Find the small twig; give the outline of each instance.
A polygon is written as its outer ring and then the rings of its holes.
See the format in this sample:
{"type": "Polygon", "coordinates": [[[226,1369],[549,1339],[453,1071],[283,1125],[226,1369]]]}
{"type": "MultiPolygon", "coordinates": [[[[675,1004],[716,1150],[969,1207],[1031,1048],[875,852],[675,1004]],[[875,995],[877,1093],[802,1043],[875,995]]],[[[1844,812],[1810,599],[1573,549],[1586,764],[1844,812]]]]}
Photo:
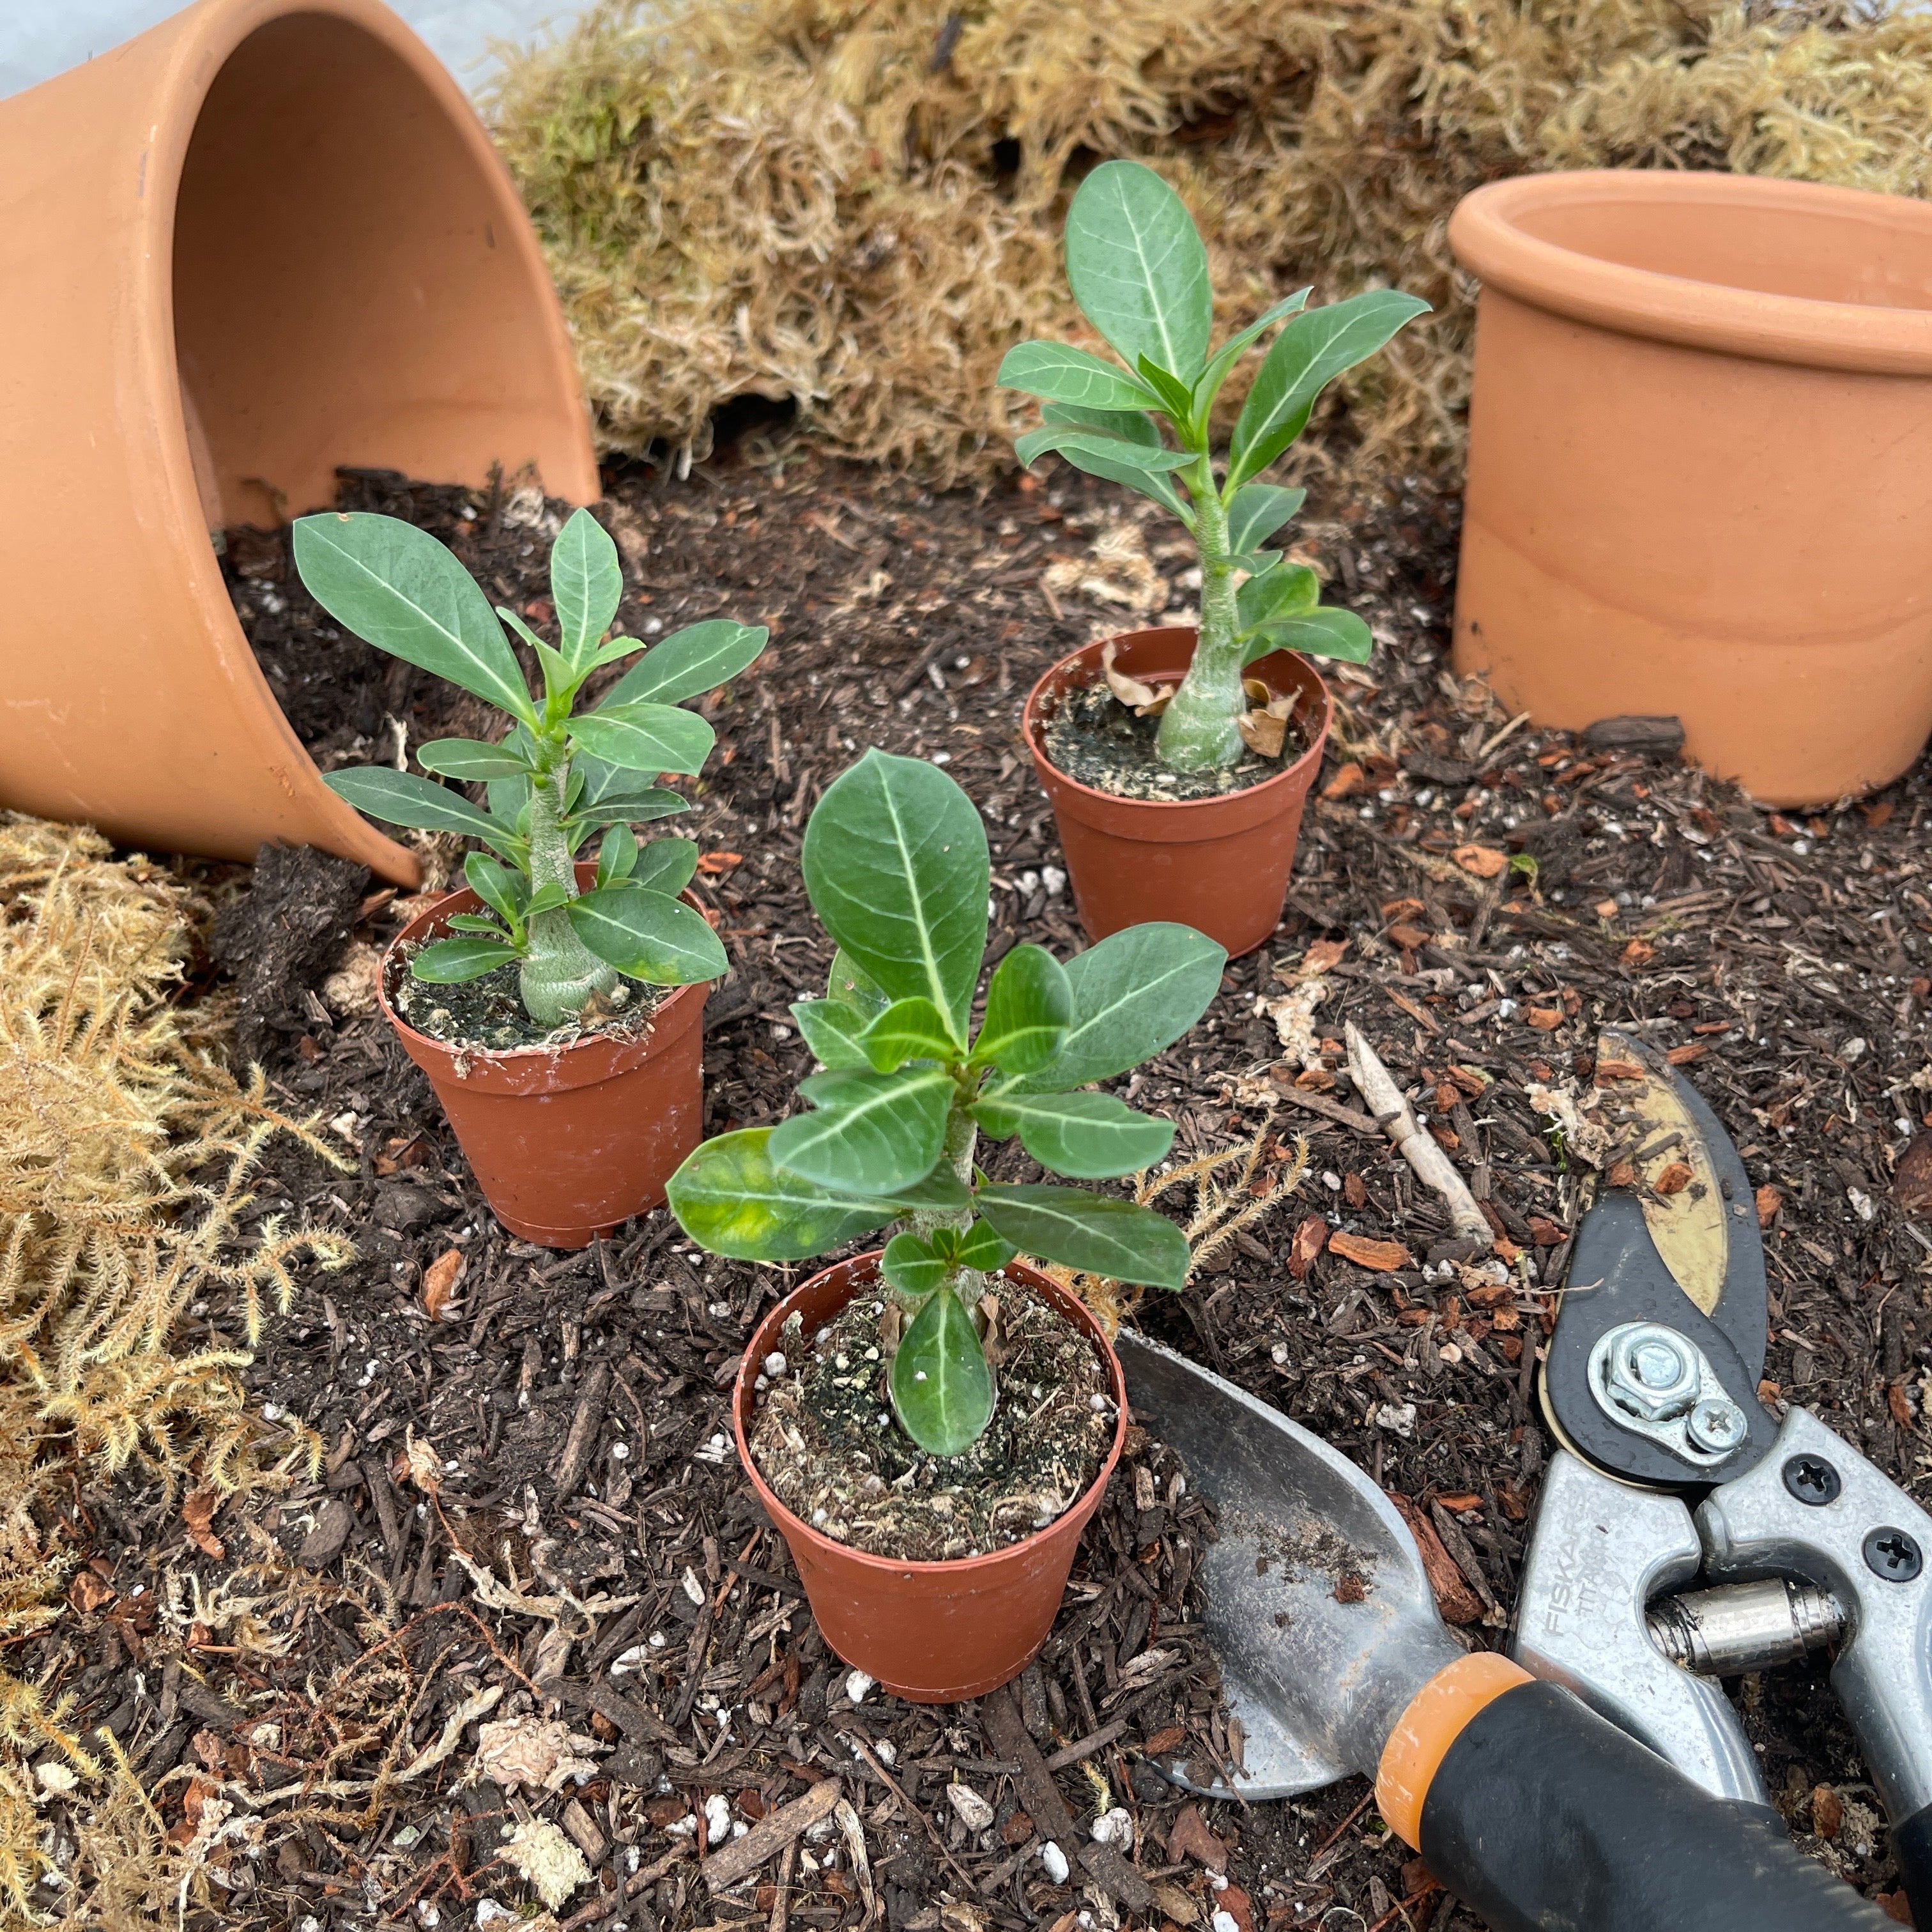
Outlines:
{"type": "Polygon", "coordinates": [[[1345,1028],[1345,1039],[1352,1076],[1360,1096],[1420,1180],[1442,1197],[1457,1237],[1479,1243],[1486,1251],[1492,1246],[1494,1238],[1488,1221],[1442,1148],[1420,1126],[1411,1106],[1378,1056],[1352,1022],[1345,1028]]]}
{"type": "Polygon", "coordinates": [[[1526,712],[1516,715],[1480,746],[1475,762],[1480,766],[1512,734],[1529,720],[1531,713],[1526,712]]]}
{"type": "Polygon", "coordinates": [[[943,1860],[970,1892],[978,1892],[976,1882],[960,1866],[922,1809],[914,1804],[862,1736],[855,1731],[844,1731],[838,1735],[889,1790],[908,1821],[917,1821],[943,1860]]]}

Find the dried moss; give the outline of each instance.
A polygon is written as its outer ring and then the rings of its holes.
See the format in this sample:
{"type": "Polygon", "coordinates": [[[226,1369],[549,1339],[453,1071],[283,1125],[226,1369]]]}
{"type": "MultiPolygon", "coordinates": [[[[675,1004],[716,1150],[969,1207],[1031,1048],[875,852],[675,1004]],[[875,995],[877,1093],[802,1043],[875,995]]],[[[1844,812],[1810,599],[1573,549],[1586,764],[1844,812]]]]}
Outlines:
{"type": "Polygon", "coordinates": [[[1022,334],[1080,334],[1060,271],[1059,226],[1072,185],[1098,159],[1132,154],[1160,167],[1188,200],[1209,240],[1226,327],[1306,280],[1325,298],[1398,283],[1437,308],[1349,381],[1301,458],[1370,478],[1459,464],[1473,292],[1451,265],[1445,226],[1456,200],[1485,181],[1529,170],[1618,165],[1728,169],[1923,196],[1932,182],[1932,16],[1817,6],[1720,7],[1694,0],[688,0],[676,8],[604,0],[566,40],[510,61],[488,104],[500,142],[547,241],[606,446],[705,453],[712,412],[740,395],[789,400],[823,446],[956,481],[1006,466],[1018,401],[992,389],[999,354],[1022,334]]]}

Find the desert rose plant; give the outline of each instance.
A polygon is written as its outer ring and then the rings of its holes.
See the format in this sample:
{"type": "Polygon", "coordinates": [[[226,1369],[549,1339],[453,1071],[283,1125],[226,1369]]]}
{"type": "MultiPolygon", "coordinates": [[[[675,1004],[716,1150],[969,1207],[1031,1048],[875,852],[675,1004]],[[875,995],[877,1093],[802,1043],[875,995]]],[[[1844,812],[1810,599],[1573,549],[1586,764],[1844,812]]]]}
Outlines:
{"type": "Polygon", "coordinates": [[[1081,470],[1134,488],[1172,512],[1197,543],[1202,580],[1199,637],[1191,665],[1179,687],[1120,692],[1160,715],[1157,754],[1167,767],[1182,772],[1225,766],[1240,757],[1244,740],[1271,754],[1280,748],[1284,716],[1249,717],[1244,667],[1278,648],[1362,662],[1372,649],[1368,626],[1352,612],[1320,606],[1316,574],[1266,545],[1300,507],[1306,492],[1258,481],[1298,440],[1326,383],[1378,351],[1428,304],[1400,291],[1374,290],[1310,310],[1306,287],[1284,298],[1210,353],[1212,299],[1205,247],[1181,200],[1156,172],[1138,162],[1112,160],[1094,169],[1075,194],[1065,225],[1065,260],[1070,288],[1082,311],[1125,366],[1072,345],[1033,340],[1010,350],[998,372],[1000,385],[1044,398],[1041,428],[1017,440],[1023,463],[1054,451],[1081,470]],[[1220,470],[1210,448],[1210,417],[1222,388],[1244,354],[1280,325],[1241,408],[1220,470]]]}
{"type": "Polygon", "coordinates": [[[1075,1180],[1132,1174],[1163,1157],[1174,1129],[1093,1085],[1131,1069],[1184,1034],[1215,996],[1226,956],[1221,946],[1185,926],[1149,923],[1121,932],[1063,964],[1038,945],[1015,946],[992,970],[977,1031],[971,1020],[988,934],[990,860],[981,818],[956,783],[930,764],[872,751],[830,786],[812,815],[803,846],[803,870],[811,902],[837,946],[826,995],[790,1009],[823,1070],[802,1083],[812,1108],[772,1127],[728,1132],[696,1149],[670,1182],[670,1204],[687,1233],[712,1252],[763,1262],[812,1258],[895,1222],[881,1263],[885,1281],[910,1315],[889,1372],[893,1407],[905,1432],[930,1454],[955,1456],[976,1441],[993,1414],[996,1393],[971,1310],[987,1274],[1019,1252],[1132,1283],[1180,1287],[1190,1259],[1181,1231],[1147,1207],[1073,1186],[989,1182],[974,1161],[980,1138],[1018,1140],[1042,1168],[1075,1180]]]}
{"type": "Polygon", "coordinates": [[[299,519],[294,528],[294,558],[308,590],[338,622],[379,649],[446,678],[508,716],[511,728],[499,740],[442,738],[421,745],[415,756],[424,772],[486,784],[487,807],[425,776],[376,766],[329,772],[325,782],[358,809],[394,824],[474,836],[497,856],[470,854],[464,874],[490,915],[459,915],[448,922],[455,935],[421,948],[409,962],[416,978],[436,984],[468,980],[516,962],[524,1010],[537,1025],[556,1026],[615,991],[620,976],[673,986],[716,978],[728,969],[724,949],[703,918],[677,899],[696,868],[695,843],[668,837],[640,848],[631,828],[686,809],[682,796],[653,782],[660,774],[696,774],[715,741],[712,725],[680,702],[712,690],[748,666],[765,646],[766,629],[715,619],[678,631],[650,648],[593,708],[578,708],[585,683],[598,669],[640,652],[638,639],[606,636],[622,594],[621,568],[614,542],[587,511],[578,510],[559,532],[549,562],[558,641],[548,644],[509,609],[492,610],[482,590],[446,546],[411,524],[375,514],[323,513],[299,519]],[[542,693],[533,696],[502,626],[530,645],[541,665],[542,693]],[[593,888],[580,892],[575,865],[579,850],[601,832],[593,888]]]}

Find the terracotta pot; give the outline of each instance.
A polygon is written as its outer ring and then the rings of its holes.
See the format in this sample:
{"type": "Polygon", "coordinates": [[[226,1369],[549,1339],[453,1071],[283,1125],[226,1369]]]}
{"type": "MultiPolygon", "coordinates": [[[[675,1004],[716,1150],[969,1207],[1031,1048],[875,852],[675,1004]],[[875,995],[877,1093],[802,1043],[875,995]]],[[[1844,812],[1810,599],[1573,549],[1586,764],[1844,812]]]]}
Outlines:
{"type": "Polygon", "coordinates": [[[944,1704],[986,1694],[1016,1677],[1043,1646],[1058,1612],[1082,1532],[1102,1498],[1124,1444],[1128,1410],[1124,1379],[1118,1360],[1094,1316],[1076,1297],[1023,1262],[1009,1263],[1006,1270],[1086,1334],[1105,1360],[1117,1417],[1112,1442],[1099,1474],[1072,1508],[1045,1528],[1015,1544],[976,1557],[939,1562],[902,1562],[856,1550],[820,1534],[782,1503],[757,1469],[748,1444],[755,1378],[794,1310],[802,1313],[807,1339],[878,1277],[878,1252],[845,1261],[815,1276],[778,1302],[760,1324],[740,1364],[734,1390],[734,1427],[740,1459],[766,1512],[785,1538],[820,1630],[836,1654],[895,1694],[915,1702],[944,1704]]]}
{"type": "Polygon", "coordinates": [[[1771,803],[1812,803],[1884,784],[1910,764],[1932,726],[1932,205],[1791,181],[1712,173],[1619,171],[1528,176],[1486,186],[1460,203],[1449,232],[1458,259],[1481,278],[1454,653],[1459,670],[1487,672],[1504,704],[1565,729],[1622,714],[1676,714],[1684,723],[1688,754],[1771,803]]]}
{"type": "MultiPolygon", "coordinates": [[[[1086,930],[1096,940],[1136,923],[1170,920],[1195,927],[1238,956],[1264,944],[1278,926],[1288,889],[1306,793],[1321,765],[1331,711],[1326,686],[1305,658],[1279,651],[1251,664],[1244,675],[1263,680],[1273,694],[1298,693],[1294,716],[1310,740],[1308,750],[1274,777],[1229,795],[1175,803],[1124,799],[1079,783],[1057,770],[1046,754],[1045,726],[1061,694],[1100,680],[1102,640],[1060,661],[1035,684],[1025,703],[1022,728],[1042,784],[1052,802],[1078,911],[1086,930]]],[[[1177,682],[1191,662],[1196,634],[1192,628],[1168,627],[1117,637],[1116,668],[1148,682],[1177,682]]]]}
{"type": "MultiPolygon", "coordinates": [[[[555,1248],[580,1248],[628,1218],[664,1204],[668,1179],[703,1136],[702,1017],[709,982],[671,988],[655,1010],[649,1032],[640,1040],[592,1035],[564,1046],[492,1050],[461,1048],[422,1034],[400,1017],[389,994],[405,967],[401,950],[441,934],[451,916],[480,909],[479,898],[466,888],[442,898],[406,925],[386,952],[378,974],[379,1004],[412,1061],[427,1074],[486,1199],[503,1227],[525,1240],[555,1248]]],[[[596,868],[580,865],[579,884],[588,887],[596,868]]]]}
{"type": "Polygon", "coordinates": [[[552,493],[582,502],[600,494],[584,411],[561,315],[526,214],[472,107],[439,61],[376,0],[202,0],[138,38],[0,106],[0,556],[6,582],[0,802],[59,820],[88,820],[127,843],[244,860],[265,840],[319,844],[412,884],[416,861],[327,790],[282,715],[235,616],[208,532],[222,524],[268,524],[334,499],[336,465],[376,466],[471,485],[534,463],[552,493]]]}

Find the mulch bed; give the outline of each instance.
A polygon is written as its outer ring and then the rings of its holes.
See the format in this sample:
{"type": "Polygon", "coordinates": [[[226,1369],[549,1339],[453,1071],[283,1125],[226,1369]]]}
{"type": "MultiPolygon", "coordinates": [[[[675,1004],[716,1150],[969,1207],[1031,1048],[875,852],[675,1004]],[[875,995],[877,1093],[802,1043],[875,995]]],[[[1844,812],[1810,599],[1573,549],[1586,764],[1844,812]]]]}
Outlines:
{"type": "MultiPolygon", "coordinates": [[[[130,1482],[94,1515],[112,1597],[26,1648],[25,1660],[119,1738],[170,1818],[218,1778],[269,1792],[270,1852],[216,1862],[232,1889],[219,1922],[292,1929],[489,1925],[533,1896],[500,1854],[526,1818],[560,1822],[592,1872],[554,1915],[562,1925],[965,1928],[1178,1924],[1358,1932],[1472,1924],[1382,1828],[1359,1780],[1284,1804],[1189,1805],[1148,1758],[1219,1755],[1230,1742],[1190,1582],[1212,1507],[1139,1430],[1082,1549],[1048,1650],[1010,1694],[949,1709],[904,1706],[856,1680],[826,1649],[728,1444],[726,1388],[759,1312],[798,1275],[704,1256],[660,1212],[575,1255],[512,1240],[488,1214],[428,1090],[378,1018],[332,1012],[313,971],[248,976],[251,1035],[289,1102],[329,1120],[354,1172],[272,1153],[256,1213],[296,1212],[355,1236],[358,1265],[311,1282],[260,1348],[249,1381],[270,1432],[298,1420],[326,1445],[320,1478],[190,1527],[130,1482]],[[481,1774],[473,1731],[423,1766],[449,1720],[497,1689],[484,1721],[558,1715],[595,1771],[554,1792],[481,1774]],[[822,1816],[733,1888],[704,1876],[712,1836],[806,1799],[822,1816]],[[1120,1806],[1135,1821],[1132,1855],[1088,1840],[1085,1821],[1120,1806]],[[958,1780],[992,1808],[976,1834],[944,1789],[958,1780]],[[1055,1885],[1040,1852],[1046,1838],[1087,1860],[1055,1885]]],[[[1182,1156],[1268,1136],[1264,1175],[1307,1136],[1310,1172],[1284,1206],[1241,1232],[1182,1294],[1142,1298],[1138,1322],[1316,1429],[1396,1493],[1440,1544],[1438,1591],[1472,1643],[1502,1646],[1548,1444],[1532,1387],[1584,1177],[1555,1154],[1526,1089],[1587,1082],[1599,1023],[1636,1024],[1684,1065],[1738,1139],[1768,1232],[1773,1326],[1767,1397],[1804,1402],[1922,1498],[1927,1312],[1927,1035],[1932,903],[1922,874],[1925,770],[1855,807],[1787,819],[1654,749],[1586,743],[1509,719],[1448,673],[1454,506],[1418,495],[1307,535],[1382,642],[1365,673],[1335,679],[1339,729],[1308,813],[1287,917],[1271,946],[1231,967],[1208,1018],[1137,1079],[1136,1102],[1176,1119],[1182,1156]],[[1527,1267],[1480,1300],[1425,1265],[1444,1217],[1356,1111],[1332,1046],[1352,1019],[1454,1144],[1454,1156],[1527,1267]],[[1265,1014],[1305,964],[1323,966],[1310,1066],[1287,1061],[1265,1014]],[[1394,1269],[1362,1268],[1328,1244],[1342,1233],[1401,1247],[1394,1269]],[[1522,858],[1486,881],[1452,856],[1472,843],[1522,858]]],[[[785,1007],[821,988],[830,955],[800,890],[798,844],[812,800],[865,746],[941,758],[987,816],[998,910],[991,946],[1081,944],[1049,816],[1016,731],[1025,689],[1057,656],[1189,601],[1163,526],[1136,524],[1119,494],[1067,475],[951,496],[814,461],[754,469],[725,456],[676,484],[638,471],[614,478],[634,634],[724,613],[772,626],[771,653],[709,711],[721,739],[691,818],[734,966],[706,1010],[708,1130],[779,1118],[808,1062],[785,1007]],[[1118,569],[1123,524],[1145,536],[1138,569],[1118,569]]],[[[468,701],[327,630],[288,568],[284,539],[240,536],[226,556],[238,607],[298,730],[328,765],[481,724],[468,701]]],[[[1820,1669],[1790,1668],[1743,1686],[1744,1718],[1799,1841],[1867,1890],[1896,1888],[1876,1801],[1820,1669]]],[[[497,599],[544,616],[540,507],[362,476],[350,494],[452,537],[497,599]]],[[[356,939],[380,947],[404,914],[394,894],[368,890],[351,916],[356,939]]],[[[234,1312],[217,1304],[190,1317],[189,1342],[232,1342],[234,1312]]],[[[1000,1178],[1033,1178],[1017,1144],[998,1152],[1000,1178]]],[[[301,901],[301,866],[280,866],[274,889],[301,901]]]]}

